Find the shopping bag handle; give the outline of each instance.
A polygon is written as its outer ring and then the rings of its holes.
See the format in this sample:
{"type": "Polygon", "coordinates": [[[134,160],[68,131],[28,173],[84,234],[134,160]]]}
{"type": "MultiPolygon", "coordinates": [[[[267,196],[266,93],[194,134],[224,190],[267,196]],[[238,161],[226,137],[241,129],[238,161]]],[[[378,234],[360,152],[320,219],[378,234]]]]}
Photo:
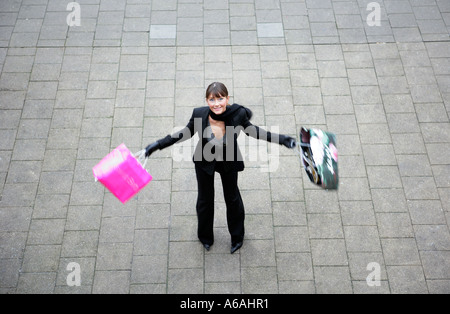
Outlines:
{"type": "Polygon", "coordinates": [[[141,164],[143,168],[145,168],[148,160],[148,157],[145,156],[146,150],[144,149],[134,154],[134,156],[141,164]],[[143,163],[142,161],[143,159],[143,163]]]}

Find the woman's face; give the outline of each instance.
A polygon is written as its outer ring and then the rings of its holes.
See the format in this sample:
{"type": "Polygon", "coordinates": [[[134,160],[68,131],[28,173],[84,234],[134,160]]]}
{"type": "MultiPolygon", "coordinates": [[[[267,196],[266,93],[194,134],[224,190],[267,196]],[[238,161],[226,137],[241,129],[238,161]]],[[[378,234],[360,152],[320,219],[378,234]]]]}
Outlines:
{"type": "Polygon", "coordinates": [[[210,108],[211,111],[218,115],[219,115],[225,112],[226,111],[226,107],[228,103],[229,99],[229,95],[228,97],[215,97],[211,95],[207,100],[206,98],[207,103],[210,108]]]}

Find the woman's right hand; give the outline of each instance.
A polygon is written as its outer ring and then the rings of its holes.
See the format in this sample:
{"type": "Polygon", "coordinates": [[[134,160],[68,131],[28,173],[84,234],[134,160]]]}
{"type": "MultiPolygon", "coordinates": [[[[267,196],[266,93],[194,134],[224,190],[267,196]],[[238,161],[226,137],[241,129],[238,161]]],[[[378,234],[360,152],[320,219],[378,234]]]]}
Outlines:
{"type": "Polygon", "coordinates": [[[145,157],[147,158],[156,151],[160,149],[160,145],[159,142],[154,142],[146,147],[145,152],[145,157]]]}

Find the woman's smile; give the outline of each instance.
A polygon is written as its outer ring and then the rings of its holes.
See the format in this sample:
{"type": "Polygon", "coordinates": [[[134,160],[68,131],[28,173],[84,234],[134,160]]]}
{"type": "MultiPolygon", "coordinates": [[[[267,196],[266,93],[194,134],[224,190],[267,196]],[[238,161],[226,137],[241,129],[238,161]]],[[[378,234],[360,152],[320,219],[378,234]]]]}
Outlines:
{"type": "Polygon", "coordinates": [[[216,114],[220,114],[223,113],[224,109],[224,107],[222,106],[215,106],[214,105],[213,110],[216,114]]]}

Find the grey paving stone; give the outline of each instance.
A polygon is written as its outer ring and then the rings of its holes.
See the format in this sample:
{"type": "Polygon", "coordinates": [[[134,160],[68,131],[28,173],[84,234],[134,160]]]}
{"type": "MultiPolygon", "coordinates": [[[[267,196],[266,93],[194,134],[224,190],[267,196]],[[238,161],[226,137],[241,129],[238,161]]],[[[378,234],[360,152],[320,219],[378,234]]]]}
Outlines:
{"type": "Polygon", "coordinates": [[[130,285],[130,271],[96,271],[93,284],[92,293],[97,294],[128,294],[130,285]]]}
{"type": "Polygon", "coordinates": [[[401,177],[398,168],[395,166],[367,166],[367,170],[369,182],[371,188],[401,188],[402,186],[401,177]]]}
{"type": "Polygon", "coordinates": [[[342,222],[343,226],[350,225],[375,225],[376,221],[372,202],[368,201],[340,201],[341,207],[342,222]]]}
{"type": "Polygon", "coordinates": [[[116,82],[114,81],[90,81],[88,85],[87,94],[87,98],[95,99],[114,98],[114,97],[116,93],[116,82]]]}
{"type": "Polygon", "coordinates": [[[100,242],[99,244],[97,257],[96,270],[131,270],[133,243],[106,243],[100,242]]]}
{"type": "Polygon", "coordinates": [[[132,242],[134,238],[134,234],[130,231],[134,228],[135,218],[133,217],[112,217],[102,219],[102,223],[99,240],[101,242],[132,242]]]}
{"type": "Polygon", "coordinates": [[[58,268],[59,259],[61,247],[60,245],[33,245],[27,247],[27,250],[24,254],[24,258],[22,266],[23,271],[26,273],[53,272],[57,270],[58,268]]]}
{"type": "Polygon", "coordinates": [[[169,249],[169,268],[198,268],[204,267],[204,263],[201,252],[202,248],[201,244],[194,242],[171,242],[169,249]],[[191,258],[187,258],[188,255],[191,258]]]}
{"type": "Polygon", "coordinates": [[[101,206],[70,206],[67,211],[67,220],[65,230],[97,230],[100,228],[101,214],[101,206]]]}
{"type": "Polygon", "coordinates": [[[20,266],[20,260],[18,259],[2,259],[0,262],[2,267],[2,271],[0,275],[2,279],[2,287],[3,291],[8,291],[5,289],[11,288],[16,286],[18,281],[18,274],[20,266]]]}
{"type": "Polygon", "coordinates": [[[69,257],[67,258],[76,257],[95,257],[97,254],[98,245],[98,241],[99,231],[65,231],[61,251],[61,257],[69,257]]]}
{"type": "Polygon", "coordinates": [[[47,219],[57,218],[66,219],[67,215],[69,200],[69,195],[60,194],[50,195],[39,194],[36,196],[35,203],[33,213],[33,218],[38,219],[49,218],[47,219]]]}
{"type": "Polygon", "coordinates": [[[150,39],[175,39],[176,37],[176,25],[151,25],[150,28],[150,39]]]}
{"type": "Polygon", "coordinates": [[[296,202],[287,202],[283,203],[273,202],[273,218],[275,226],[282,225],[305,225],[306,221],[305,208],[304,203],[300,202],[294,203],[296,202]]]}
{"type": "Polygon", "coordinates": [[[283,27],[281,23],[258,23],[257,26],[257,33],[258,37],[263,38],[282,37],[284,36],[283,27]]]}
{"type": "Polygon", "coordinates": [[[134,242],[134,254],[139,255],[145,255],[168,254],[168,250],[169,245],[168,241],[168,231],[165,229],[144,229],[142,230],[136,231],[136,239],[134,242]]]}
{"type": "Polygon", "coordinates": [[[275,267],[250,267],[242,269],[243,282],[242,293],[246,294],[251,293],[277,293],[278,289],[277,288],[276,277],[275,267]]]}
{"type": "Polygon", "coordinates": [[[131,277],[131,284],[163,284],[167,282],[167,256],[163,255],[157,255],[153,256],[135,256],[133,257],[131,277]]]}
{"type": "Polygon", "coordinates": [[[435,200],[412,200],[408,202],[408,207],[410,214],[411,220],[413,224],[425,224],[423,225],[430,224],[428,225],[434,224],[438,225],[444,217],[443,208],[439,201],[435,200]],[[424,215],[423,208],[427,208],[429,213],[428,215],[424,215]]]}
{"type": "Polygon", "coordinates": [[[388,266],[387,269],[388,275],[390,279],[391,285],[390,283],[392,293],[399,294],[422,293],[426,293],[427,289],[425,279],[421,267],[417,266],[388,266]]]}
{"type": "Polygon", "coordinates": [[[335,95],[339,96],[344,95],[350,95],[350,90],[348,80],[345,78],[323,78],[321,80],[322,94],[325,95],[335,95]]]}
{"type": "Polygon", "coordinates": [[[434,199],[438,198],[437,190],[436,188],[435,181],[430,177],[403,177],[402,180],[404,186],[405,192],[407,199],[434,199]]]}
{"type": "Polygon", "coordinates": [[[311,249],[313,265],[316,266],[325,266],[332,265],[336,266],[341,265],[348,265],[348,261],[345,248],[345,241],[342,239],[315,239],[311,241],[311,249]]]}
{"type": "Polygon", "coordinates": [[[199,294],[203,293],[205,284],[204,281],[204,270],[201,268],[189,268],[187,269],[169,269],[168,273],[167,288],[167,293],[172,294],[192,293],[199,294]]]}
{"type": "Polygon", "coordinates": [[[413,238],[394,238],[390,239],[382,239],[383,249],[385,253],[385,257],[386,265],[416,265],[420,264],[419,259],[420,258],[416,244],[413,238]]]}
{"type": "Polygon", "coordinates": [[[70,205],[101,205],[103,202],[104,194],[101,192],[104,192],[104,188],[96,182],[77,182],[73,184],[70,199],[70,205]]]}
{"type": "Polygon", "coordinates": [[[349,270],[347,267],[340,266],[336,267],[314,267],[314,272],[316,275],[317,280],[316,288],[316,292],[320,294],[348,294],[352,293],[352,289],[349,270]]]}
{"type": "Polygon", "coordinates": [[[2,212],[2,230],[7,231],[27,231],[30,225],[32,212],[30,207],[10,207],[3,211],[2,212]]]}
{"type": "Polygon", "coordinates": [[[369,200],[372,198],[368,195],[370,194],[369,184],[367,178],[343,178],[340,181],[340,186],[338,196],[340,200],[351,200],[355,201],[365,200],[369,200]]]}
{"type": "Polygon", "coordinates": [[[406,213],[378,213],[377,217],[379,228],[380,237],[409,237],[413,236],[413,232],[411,223],[409,218],[406,213]]]}
{"type": "Polygon", "coordinates": [[[449,244],[450,236],[447,229],[446,230],[445,225],[422,225],[418,226],[414,226],[414,230],[418,241],[418,247],[420,251],[431,250],[442,251],[447,250],[449,244]]]}
{"type": "Polygon", "coordinates": [[[375,212],[405,212],[408,210],[407,203],[404,193],[403,189],[370,189],[373,195],[373,199],[374,207],[375,212]]]}
{"type": "Polygon", "coordinates": [[[427,176],[431,175],[431,168],[429,164],[428,159],[425,160],[426,155],[403,155],[398,157],[398,162],[400,174],[403,176],[427,176]]]}
{"type": "Polygon", "coordinates": [[[381,251],[381,245],[379,236],[378,231],[376,226],[345,226],[344,231],[347,249],[350,252],[376,252],[381,251]],[[364,241],[359,241],[359,239],[363,238],[366,240],[364,241]]]}
{"type": "Polygon", "coordinates": [[[56,274],[52,272],[46,272],[42,273],[25,273],[20,276],[17,285],[17,293],[30,293],[49,294],[53,293],[54,288],[56,280],[56,274]]]}
{"type": "Polygon", "coordinates": [[[311,239],[316,238],[328,238],[326,239],[335,238],[343,238],[342,222],[339,214],[307,214],[308,223],[309,231],[309,236],[311,239]]]}
{"type": "Polygon", "coordinates": [[[239,270],[240,266],[239,256],[235,255],[225,254],[227,255],[219,254],[209,254],[205,256],[205,282],[235,282],[240,280],[240,274],[239,270]]]}
{"type": "Polygon", "coordinates": [[[424,260],[424,265],[425,275],[427,279],[444,279],[448,278],[448,274],[447,270],[449,269],[448,256],[448,251],[422,251],[421,256],[424,260]],[[443,265],[440,267],[436,267],[436,265],[443,265]]]}
{"type": "Polygon", "coordinates": [[[297,280],[301,281],[312,280],[313,276],[313,271],[311,261],[311,257],[309,253],[277,253],[277,267],[279,271],[279,280],[297,280]]]}
{"type": "Polygon", "coordinates": [[[27,243],[30,244],[61,244],[62,242],[64,230],[64,219],[40,219],[38,220],[32,220],[30,227],[29,237],[27,243]]]}
{"type": "Polygon", "coordinates": [[[302,226],[288,226],[284,227],[276,227],[274,231],[275,231],[275,248],[276,252],[284,253],[299,252],[310,252],[310,245],[308,241],[308,233],[306,227],[302,226]]]}
{"type": "Polygon", "coordinates": [[[282,294],[311,294],[315,293],[314,281],[280,281],[279,284],[279,293],[282,294]]]}

